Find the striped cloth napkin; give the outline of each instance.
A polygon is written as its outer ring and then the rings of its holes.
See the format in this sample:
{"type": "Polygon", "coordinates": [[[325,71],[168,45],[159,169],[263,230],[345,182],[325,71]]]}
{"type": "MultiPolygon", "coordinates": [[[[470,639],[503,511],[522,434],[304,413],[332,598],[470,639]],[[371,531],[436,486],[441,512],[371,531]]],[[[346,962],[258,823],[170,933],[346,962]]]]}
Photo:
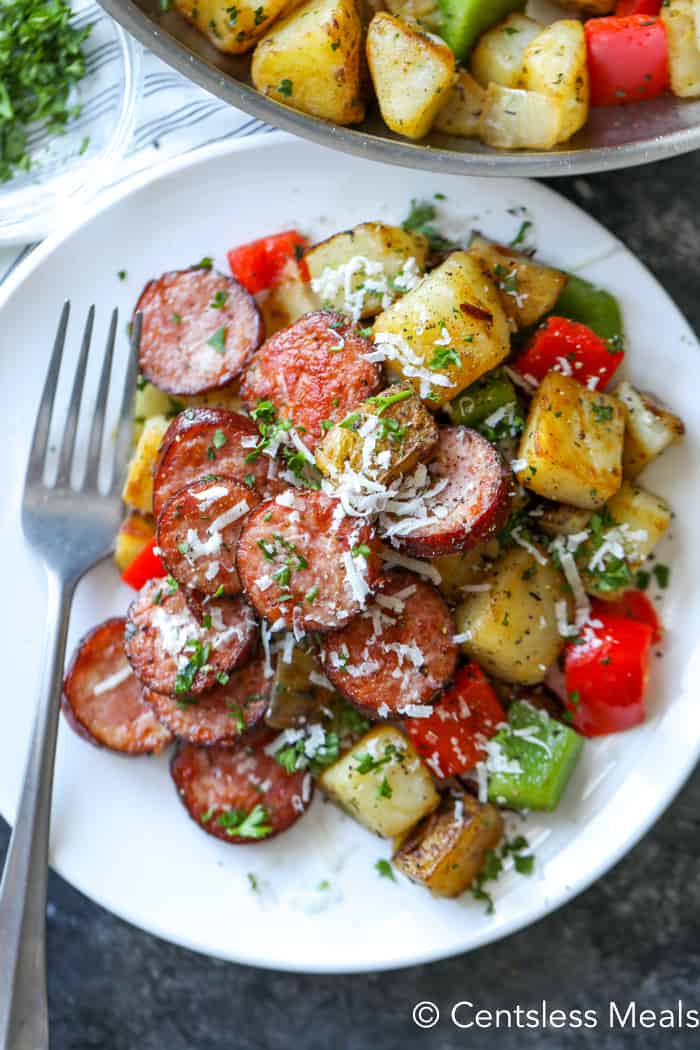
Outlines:
{"type": "MultiPolygon", "coordinates": [[[[143,82],[132,141],[117,177],[112,184],[172,156],[187,153],[201,146],[227,139],[267,133],[273,129],[256,118],[252,118],[190,83],[152,54],[144,50],[142,62],[143,82]]],[[[0,286],[17,266],[33,249],[35,245],[0,247],[0,286]]]]}

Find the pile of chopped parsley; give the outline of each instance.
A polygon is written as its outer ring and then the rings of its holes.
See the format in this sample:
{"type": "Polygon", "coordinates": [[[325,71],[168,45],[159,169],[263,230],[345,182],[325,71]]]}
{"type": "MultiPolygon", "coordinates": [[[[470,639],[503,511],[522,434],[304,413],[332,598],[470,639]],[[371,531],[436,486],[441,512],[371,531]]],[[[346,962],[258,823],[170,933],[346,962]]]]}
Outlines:
{"type": "Polygon", "coordinates": [[[92,25],[76,28],[70,24],[71,8],[64,0],[3,0],[0,4],[0,181],[9,181],[17,172],[29,170],[30,158],[27,147],[29,128],[36,123],[44,124],[48,132],[61,134],[69,121],[78,115],[81,107],[69,104],[70,91],[85,76],[85,60],[82,48],[92,25]]]}

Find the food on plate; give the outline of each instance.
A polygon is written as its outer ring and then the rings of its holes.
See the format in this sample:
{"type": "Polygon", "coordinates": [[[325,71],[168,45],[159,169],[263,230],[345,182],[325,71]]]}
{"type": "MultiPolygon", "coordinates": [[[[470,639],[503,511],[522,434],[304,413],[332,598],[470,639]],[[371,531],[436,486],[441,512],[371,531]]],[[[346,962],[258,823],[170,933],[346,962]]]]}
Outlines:
{"type": "MultiPolygon", "coordinates": [[[[643,469],[683,437],[683,421],[617,372],[634,360],[634,347],[626,347],[621,309],[613,294],[534,256],[527,217],[510,245],[457,231],[454,244],[434,227],[435,206],[415,200],[404,226],[369,221],[315,243],[293,228],[232,248],[227,259],[242,293],[228,301],[232,331],[256,309],[265,325],[236,382],[191,398],[140,382],[135,401],[135,444],[124,493],[127,510],[114,553],[123,581],[136,592],[125,619],[107,620],[83,640],[65,678],[64,709],[72,725],[95,744],[131,754],[157,753],[176,740],[171,776],[189,814],[203,831],[234,845],[262,843],[302,819],[315,788],[372,832],[391,841],[394,869],[441,897],[469,892],[491,906],[487,884],[508,864],[527,874],[535,861],[524,836],[510,837],[518,813],[552,810],[581,790],[572,779],[585,738],[631,729],[646,719],[645,692],[654,650],[663,642],[663,627],[644,588],[668,586],[669,570],[657,557],[657,545],[670,528],[672,508],[644,484],[643,469]]],[[[165,335],[157,354],[167,389],[179,389],[182,347],[165,335]]],[[[198,333],[214,307],[200,294],[187,307],[188,331],[198,333]]],[[[188,352],[199,361],[201,346],[191,339],[188,352]]]]}
{"type": "Polygon", "coordinates": [[[172,742],[171,734],[152,713],[142,698],[142,687],[127,661],[124,642],[125,619],[118,617],[106,621],[93,629],[80,642],[65,676],[61,709],[77,732],[95,744],[123,754],[134,755],[160,753],[172,742]]]}
{"type": "Polygon", "coordinates": [[[167,273],[145,287],[134,309],[142,315],[142,329],[139,352],[139,368],[146,380],[165,392],[176,395],[194,395],[223,387],[239,376],[260,344],[262,337],[262,325],[258,308],[250,295],[234,278],[216,272],[211,266],[200,264],[187,270],[167,273]]]}

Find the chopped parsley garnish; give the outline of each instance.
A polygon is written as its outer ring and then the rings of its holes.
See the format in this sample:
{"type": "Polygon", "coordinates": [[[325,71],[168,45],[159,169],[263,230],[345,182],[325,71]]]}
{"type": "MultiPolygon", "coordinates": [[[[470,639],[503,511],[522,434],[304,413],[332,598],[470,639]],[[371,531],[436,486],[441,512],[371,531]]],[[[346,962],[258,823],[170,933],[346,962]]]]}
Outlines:
{"type": "Polygon", "coordinates": [[[592,411],[596,421],[601,422],[612,420],[613,415],[613,409],[611,405],[607,405],[601,402],[597,402],[592,405],[592,411]]]}
{"type": "Polygon", "coordinates": [[[221,326],[207,341],[207,344],[213,348],[217,352],[221,354],[225,353],[225,347],[227,330],[225,326],[221,326]]]}
{"type": "Polygon", "coordinates": [[[219,310],[223,308],[228,298],[228,291],[223,289],[218,289],[215,294],[209,305],[211,308],[219,310]]]}
{"type": "Polygon", "coordinates": [[[305,594],[305,601],[308,603],[312,603],[318,595],[319,591],[319,586],[315,585],[305,594]]]}
{"type": "Polygon", "coordinates": [[[122,269],[117,272],[118,280],[123,281],[125,280],[127,276],[127,271],[124,269],[122,269]]]}
{"type": "Polygon", "coordinates": [[[280,83],[278,87],[278,92],[285,97],[290,98],[293,92],[293,84],[292,80],[288,78],[284,78],[280,83]]]}
{"type": "Polygon", "coordinates": [[[393,868],[389,861],[381,859],[376,862],[374,866],[379,876],[397,882],[393,868]]]}
{"type": "Polygon", "coordinates": [[[238,837],[254,839],[260,839],[269,835],[273,830],[269,822],[269,814],[263,805],[258,804],[247,814],[238,808],[225,811],[219,815],[216,822],[218,826],[222,827],[230,837],[238,837]]]}
{"type": "Polygon", "coordinates": [[[175,680],[175,693],[179,696],[190,692],[194,683],[197,673],[207,665],[211,648],[210,643],[203,643],[197,639],[191,639],[186,642],[185,651],[192,653],[186,664],[178,670],[175,680]]]}
{"type": "Polygon", "coordinates": [[[218,598],[222,597],[224,594],[224,586],[222,583],[217,589],[213,596],[215,599],[218,598]]]}
{"type": "Polygon", "coordinates": [[[355,558],[362,556],[367,557],[371,556],[371,550],[367,544],[361,544],[352,549],[352,556],[355,558]]]}
{"type": "Polygon", "coordinates": [[[663,564],[658,564],[653,567],[653,574],[656,579],[658,586],[662,589],[667,589],[670,579],[670,568],[663,564]]]}
{"type": "Polygon", "coordinates": [[[390,394],[382,395],[378,395],[368,398],[368,402],[376,409],[376,415],[380,416],[392,405],[403,401],[413,396],[413,390],[403,390],[390,394]]]}
{"type": "Polygon", "coordinates": [[[459,366],[461,363],[461,358],[458,352],[452,346],[436,347],[431,359],[428,363],[428,367],[433,370],[443,369],[452,365],[459,366]]]}
{"type": "Polygon", "coordinates": [[[166,578],[166,582],[169,589],[169,593],[173,594],[177,591],[179,586],[178,583],[172,575],[168,575],[166,578]]]}
{"type": "Polygon", "coordinates": [[[510,247],[517,248],[525,244],[529,232],[533,227],[533,223],[528,220],[522,221],[522,223],[514,239],[510,243],[510,247]]]}
{"type": "Polygon", "coordinates": [[[227,441],[226,435],[222,429],[216,429],[214,435],[213,440],[213,444],[214,448],[219,449],[226,445],[227,441]]]}
{"type": "Polygon", "coordinates": [[[385,775],[377,788],[376,794],[377,799],[388,798],[386,799],[391,799],[393,792],[386,776],[385,775]]]}
{"type": "Polygon", "coordinates": [[[401,225],[404,230],[421,234],[426,237],[432,250],[436,252],[450,251],[456,246],[437,231],[432,224],[437,214],[435,206],[431,202],[412,199],[410,213],[401,225]]]}
{"type": "Polygon", "coordinates": [[[289,773],[297,772],[308,768],[313,775],[318,775],[321,769],[333,763],[338,759],[340,751],[340,740],[338,734],[334,731],[324,730],[324,738],[322,743],[317,746],[309,753],[308,744],[310,737],[305,734],[295,741],[278,750],[274,756],[277,762],[289,773]]]}
{"type": "Polygon", "coordinates": [[[499,851],[493,850],[486,851],[482,868],[471,884],[470,891],[474,898],[485,902],[487,906],[486,910],[489,915],[494,912],[494,904],[492,895],[485,887],[485,883],[497,880],[504,868],[503,862],[508,856],[512,856],[515,870],[521,875],[530,875],[534,868],[534,856],[528,852],[530,847],[528,841],[522,836],[518,836],[513,839],[504,843],[499,851]]]}
{"type": "Polygon", "coordinates": [[[246,725],[243,708],[237,704],[227,704],[227,712],[228,716],[234,719],[237,731],[241,734],[245,729],[246,725]]]}
{"type": "Polygon", "coordinates": [[[385,746],[383,756],[373,756],[367,752],[365,752],[356,756],[357,760],[355,767],[355,772],[363,775],[368,773],[377,771],[385,766],[395,759],[400,762],[404,760],[405,754],[404,750],[400,750],[393,744],[390,743],[385,746]]]}
{"type": "Polygon", "coordinates": [[[204,256],[199,262],[192,265],[191,269],[198,270],[205,270],[210,271],[213,267],[213,261],[212,257],[204,256]]]}
{"type": "Polygon", "coordinates": [[[178,325],[182,324],[182,316],[175,312],[171,316],[171,320],[173,324],[178,325]]]}

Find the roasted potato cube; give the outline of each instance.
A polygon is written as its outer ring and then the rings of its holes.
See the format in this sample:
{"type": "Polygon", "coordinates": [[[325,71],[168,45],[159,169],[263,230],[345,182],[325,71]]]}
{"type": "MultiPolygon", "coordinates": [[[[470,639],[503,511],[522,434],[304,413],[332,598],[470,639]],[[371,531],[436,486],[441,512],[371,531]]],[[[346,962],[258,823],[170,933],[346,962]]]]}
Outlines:
{"type": "Polygon", "coordinates": [[[490,589],[489,575],[499,552],[499,542],[495,539],[490,539],[467,550],[435,558],[430,561],[442,577],[438,587],[448,601],[455,603],[463,600],[467,593],[477,593],[479,589],[486,590],[490,589]]]}
{"type": "Polygon", "coordinates": [[[487,90],[481,116],[480,135],[483,142],[493,148],[548,150],[558,143],[562,119],[562,105],[560,100],[544,94],[518,89],[506,88],[491,82],[487,90]]]}
{"type": "Polygon", "coordinates": [[[542,497],[584,509],[596,509],[608,501],[619,488],[622,480],[622,457],[624,434],[624,409],[616,398],[590,390],[574,379],[552,371],[545,376],[532,400],[517,459],[523,464],[517,472],[519,482],[542,497]]]}
{"type": "Polygon", "coordinates": [[[384,12],[374,15],[368,30],[366,47],[370,73],[383,119],[390,129],[409,138],[420,139],[428,133],[436,116],[447,100],[451,88],[456,79],[454,54],[444,41],[384,12]]]}
{"type": "Polygon", "coordinates": [[[664,499],[632,483],[624,482],[618,493],[609,501],[608,508],[613,519],[619,526],[627,526],[627,536],[623,535],[622,543],[626,553],[627,560],[633,568],[638,567],[651,552],[669,527],[671,519],[671,509],[664,499]]]}
{"type": "Polygon", "coordinates": [[[321,304],[318,297],[312,290],[310,284],[299,279],[294,279],[282,282],[271,289],[269,293],[260,303],[260,308],[263,319],[266,336],[268,338],[276,332],[290,325],[307,313],[318,310],[321,304]]]}
{"type": "Polygon", "coordinates": [[[531,685],[541,682],[561,651],[564,641],[559,632],[556,608],[558,602],[566,601],[566,584],[562,575],[549,559],[540,565],[545,556],[541,551],[538,560],[527,550],[519,546],[506,551],[495,564],[490,578],[491,590],[469,594],[454,612],[459,633],[469,636],[460,646],[466,654],[495,676],[509,682],[531,685]]]}
{"type": "Polygon", "coordinates": [[[551,537],[573,535],[579,533],[583,533],[586,529],[591,517],[590,511],[558,503],[552,503],[544,507],[542,512],[535,520],[538,529],[551,537]]]}
{"type": "Polygon", "coordinates": [[[432,32],[439,33],[441,24],[441,15],[437,0],[387,0],[386,4],[380,3],[375,0],[369,0],[370,6],[373,2],[375,10],[385,8],[393,15],[405,22],[418,24],[422,29],[432,32]]]}
{"type": "Polygon", "coordinates": [[[433,124],[433,131],[465,138],[474,138],[480,135],[480,121],[485,95],[484,90],[469,73],[460,69],[457,73],[457,78],[450,91],[446,102],[439,112],[433,124]]]}
{"type": "Polygon", "coordinates": [[[329,797],[371,831],[388,838],[404,834],[439,805],[440,799],[430,774],[407,738],[396,727],[385,725],[376,727],[366,734],[339,760],[323,772],[318,781],[321,788],[329,797]]]}
{"type": "Polygon", "coordinates": [[[567,281],[566,275],[562,272],[538,262],[524,254],[476,235],[469,244],[469,253],[475,256],[498,289],[502,305],[513,330],[531,326],[553,308],[567,281]]]}
{"type": "Polygon", "coordinates": [[[277,658],[269,705],[265,720],[268,725],[281,729],[298,727],[307,723],[317,714],[320,708],[332,701],[335,695],[334,688],[324,675],[314,648],[300,643],[294,646],[291,653],[281,652],[277,658]]]}
{"type": "Polygon", "coordinates": [[[363,119],[365,107],[361,81],[362,24],[355,0],[307,0],[275,25],[258,44],[253,55],[251,75],[255,87],[263,93],[298,110],[341,125],[356,123],[363,119]]]}
{"type": "Polygon", "coordinates": [[[452,253],[438,268],[430,272],[418,286],[376,318],[373,329],[373,340],[386,354],[389,367],[409,381],[431,408],[439,408],[486,372],[500,364],[510,353],[510,338],[507,320],[496,289],[475,258],[462,251],[452,253]]]}
{"type": "Polygon", "coordinates": [[[316,462],[322,472],[331,477],[341,475],[348,465],[353,471],[361,472],[384,486],[395,478],[412,470],[419,462],[429,459],[438,444],[438,426],[410,385],[405,383],[394,385],[364,402],[343,421],[329,430],[316,451],[316,462]]]}
{"type": "Polygon", "coordinates": [[[140,380],[134,399],[133,416],[134,421],[133,436],[134,447],[138,444],[146,421],[155,416],[164,416],[169,420],[188,407],[219,407],[234,411],[240,411],[242,407],[238,380],[228,386],[204,394],[194,395],[180,395],[176,397],[161,390],[145,380],[140,380]]]}
{"type": "Polygon", "coordinates": [[[700,97],[700,10],[697,0],[666,0],[661,9],[661,17],[666,28],[669,50],[670,79],[672,91],[679,97],[700,97]]]}
{"type": "Polygon", "coordinates": [[[496,848],[503,834],[504,824],[500,811],[492,804],[481,805],[473,796],[465,794],[457,798],[447,796],[436,811],[425,819],[409,836],[394,854],[393,864],[410,879],[427,887],[435,896],[456,897],[469,887],[482,868],[487,851],[496,848]]]}
{"type": "Polygon", "coordinates": [[[162,439],[169,425],[169,420],[163,415],[151,417],[145,422],[142,433],[128,466],[127,476],[122,493],[122,500],[130,507],[146,515],[153,514],[153,473],[162,439]]]}
{"type": "Polygon", "coordinates": [[[471,56],[470,69],[477,82],[485,88],[492,82],[505,87],[514,88],[522,86],[523,64],[525,53],[529,45],[541,32],[543,27],[537,21],[520,13],[513,13],[500,23],[485,33],[478,42],[471,56]]]}
{"type": "Polygon", "coordinates": [[[573,20],[560,20],[545,28],[529,45],[524,56],[522,86],[528,90],[546,95],[559,101],[561,105],[561,122],[557,141],[564,142],[573,136],[585,123],[588,117],[590,95],[585,34],[581,22],[573,20]]]}
{"type": "Polygon", "coordinates": [[[185,18],[208,37],[214,47],[223,52],[238,54],[250,50],[259,38],[265,34],[273,21],[290,5],[291,0],[263,0],[262,4],[255,0],[237,0],[236,5],[230,5],[227,0],[174,0],[174,6],[185,18]]]}
{"type": "Polygon", "coordinates": [[[155,527],[153,519],[137,513],[130,513],[120,527],[116,537],[114,558],[120,573],[125,571],[142,551],[151,541],[155,534],[155,527]]]}
{"type": "Polygon", "coordinates": [[[420,234],[405,231],[399,227],[374,222],[359,225],[353,229],[335,235],[311,248],[304,256],[311,276],[311,286],[323,306],[350,314],[357,320],[373,316],[404,292],[415,286],[424,271],[429,248],[428,239],[420,234]]]}
{"type": "Polygon", "coordinates": [[[616,388],[615,395],[625,407],[626,421],[623,456],[623,473],[626,478],[635,478],[647,464],[658,456],[673,443],[681,439],[685,429],[682,420],[656,402],[651,395],[638,391],[627,381],[623,381],[616,388]]]}

